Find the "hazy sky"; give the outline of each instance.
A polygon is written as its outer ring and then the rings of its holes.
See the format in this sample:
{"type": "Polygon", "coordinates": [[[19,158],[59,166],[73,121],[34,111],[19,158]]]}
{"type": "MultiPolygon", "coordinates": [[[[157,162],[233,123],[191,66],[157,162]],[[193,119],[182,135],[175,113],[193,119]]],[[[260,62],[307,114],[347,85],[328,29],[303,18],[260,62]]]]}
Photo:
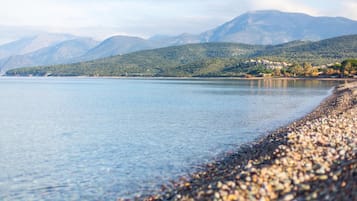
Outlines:
{"type": "Polygon", "coordinates": [[[0,0],[0,26],[25,26],[29,29],[37,29],[54,32],[64,32],[81,35],[86,35],[101,38],[116,34],[134,35],[138,36],[147,37],[157,34],[167,34],[171,35],[185,32],[192,33],[198,33],[210,29],[235,17],[245,12],[253,10],[272,9],[294,12],[303,12],[315,16],[342,16],[357,20],[357,0],[0,0]]]}

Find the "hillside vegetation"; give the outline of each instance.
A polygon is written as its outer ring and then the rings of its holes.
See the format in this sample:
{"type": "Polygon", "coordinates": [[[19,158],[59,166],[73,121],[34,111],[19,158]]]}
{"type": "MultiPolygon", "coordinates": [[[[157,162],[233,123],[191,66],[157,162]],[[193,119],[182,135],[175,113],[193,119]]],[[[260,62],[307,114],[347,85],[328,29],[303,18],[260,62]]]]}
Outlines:
{"type": "MultiPolygon", "coordinates": [[[[340,17],[316,17],[301,13],[282,12],[277,10],[262,10],[258,11],[252,11],[244,13],[212,29],[196,34],[185,33],[178,35],[170,36],[166,35],[155,35],[147,39],[128,35],[114,35],[102,41],[97,41],[81,36],[75,36],[67,34],[41,33],[34,33],[30,34],[24,38],[19,38],[15,41],[5,44],[0,45],[0,75],[2,75],[7,71],[15,68],[50,65],[75,63],[88,61],[145,50],[190,44],[215,43],[238,43],[262,45],[275,45],[288,42],[301,40],[306,41],[317,41],[329,38],[347,35],[357,34],[357,21],[340,17]]],[[[2,34],[19,32],[15,30],[6,28],[0,25],[0,42],[2,34]]],[[[303,56],[307,60],[315,60],[316,55],[298,55],[299,58],[303,56]]],[[[276,56],[281,49],[273,47],[274,51],[265,53],[276,56]]],[[[287,51],[285,56],[294,57],[295,52],[287,51]]],[[[293,42],[288,45],[296,45],[302,42],[293,42]]]]}
{"type": "Polygon", "coordinates": [[[23,68],[11,70],[7,72],[7,75],[28,75],[30,74],[38,76],[48,75],[59,76],[77,76],[81,75],[94,76],[188,76],[198,69],[188,69],[184,67],[192,63],[201,62],[205,63],[212,59],[216,59],[218,60],[232,58],[236,59],[241,58],[246,58],[258,50],[262,49],[264,46],[258,46],[238,44],[228,43],[208,43],[204,44],[194,44],[181,46],[177,46],[137,52],[124,55],[116,56],[92,61],[79,63],[68,65],[59,65],[44,67],[23,68]]]}
{"type": "Polygon", "coordinates": [[[316,65],[337,62],[349,58],[356,58],[357,54],[357,35],[348,35],[350,36],[345,36],[328,39],[317,42],[305,42],[297,41],[275,46],[271,46],[267,48],[262,51],[257,52],[256,56],[261,56],[268,59],[289,61],[296,62],[300,61],[305,62],[309,62],[316,65]]]}
{"type": "Polygon", "coordinates": [[[246,62],[249,59],[266,59],[274,61],[288,62],[296,66],[308,63],[313,65],[313,66],[338,62],[351,58],[357,58],[357,35],[351,35],[324,40],[317,42],[306,42],[297,41],[274,46],[249,45],[229,43],[211,43],[186,45],[143,51],[86,62],[84,62],[68,65],[59,65],[43,67],[23,68],[8,71],[6,75],[35,76],[241,76],[248,73],[254,74],[261,73],[272,73],[274,69],[269,69],[257,62],[253,65],[246,62]]]}

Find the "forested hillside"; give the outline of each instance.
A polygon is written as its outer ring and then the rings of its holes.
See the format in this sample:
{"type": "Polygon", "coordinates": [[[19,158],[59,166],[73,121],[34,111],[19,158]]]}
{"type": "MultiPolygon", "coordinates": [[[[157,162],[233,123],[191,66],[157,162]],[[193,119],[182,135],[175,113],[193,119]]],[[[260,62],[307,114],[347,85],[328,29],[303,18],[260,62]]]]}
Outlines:
{"type": "Polygon", "coordinates": [[[277,68],[287,67],[283,65],[274,64],[276,62],[289,63],[296,66],[304,63],[308,63],[314,66],[339,62],[351,58],[357,58],[357,35],[351,35],[324,40],[317,42],[297,41],[274,46],[249,45],[229,43],[217,43],[195,44],[156,49],[144,51],[86,62],[79,63],[68,65],[59,65],[43,67],[25,68],[16,69],[8,71],[6,75],[17,75],[26,76],[30,75],[39,76],[240,76],[246,73],[270,73],[277,68]],[[246,62],[250,59],[254,59],[260,62],[246,62]],[[270,61],[276,66],[267,67],[270,61]],[[269,60],[264,65],[259,60],[269,60]]]}

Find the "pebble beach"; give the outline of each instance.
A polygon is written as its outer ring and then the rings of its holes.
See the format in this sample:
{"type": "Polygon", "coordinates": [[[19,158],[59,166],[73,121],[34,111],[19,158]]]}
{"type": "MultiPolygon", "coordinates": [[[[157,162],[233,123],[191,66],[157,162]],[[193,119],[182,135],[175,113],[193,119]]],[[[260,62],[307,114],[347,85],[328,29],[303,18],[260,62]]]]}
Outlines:
{"type": "Polygon", "coordinates": [[[227,154],[220,160],[205,165],[201,171],[192,174],[162,188],[162,192],[151,196],[136,198],[138,200],[180,200],[184,201],[197,200],[259,200],[263,201],[274,200],[281,200],[285,201],[296,200],[357,200],[357,81],[341,85],[336,87],[332,95],[325,100],[312,112],[304,117],[253,142],[239,147],[237,151],[227,154]]]}

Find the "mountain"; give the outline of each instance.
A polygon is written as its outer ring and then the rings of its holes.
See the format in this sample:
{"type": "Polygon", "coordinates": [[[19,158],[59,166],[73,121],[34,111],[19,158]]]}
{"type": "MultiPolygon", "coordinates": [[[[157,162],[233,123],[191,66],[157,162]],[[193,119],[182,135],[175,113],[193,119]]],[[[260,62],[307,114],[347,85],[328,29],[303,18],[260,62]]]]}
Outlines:
{"type": "Polygon", "coordinates": [[[152,49],[157,48],[173,46],[186,44],[199,43],[200,41],[199,36],[195,35],[187,34],[182,34],[177,36],[159,36],[153,37],[149,39],[144,39],[139,37],[127,36],[122,36],[120,35],[111,37],[105,40],[82,56],[76,60],[78,61],[86,61],[91,60],[124,54],[142,50],[152,49]]]}
{"type": "Polygon", "coordinates": [[[244,58],[248,55],[252,54],[264,46],[257,46],[229,43],[210,43],[208,44],[194,44],[179,46],[175,46],[150,50],[146,50],[123,55],[115,56],[97,60],[67,65],[60,65],[48,67],[20,68],[8,71],[7,75],[13,75],[17,74],[26,75],[30,74],[39,75],[77,76],[81,75],[98,76],[123,76],[127,75],[132,76],[184,76],[190,74],[190,69],[180,69],[181,66],[194,62],[217,58],[229,58],[233,57],[238,58],[244,58]]]}
{"type": "Polygon", "coordinates": [[[357,21],[350,20],[345,18],[337,17],[315,17],[300,13],[291,13],[272,10],[270,10],[248,12],[237,17],[230,21],[210,30],[197,35],[187,33],[175,36],[162,36],[158,35],[146,40],[138,37],[120,36],[114,36],[104,41],[77,61],[89,60],[128,53],[142,50],[188,44],[212,42],[227,42],[251,44],[263,44],[268,45],[279,44],[297,40],[308,40],[315,41],[343,35],[357,34],[357,21]]]}
{"type": "Polygon", "coordinates": [[[148,50],[91,61],[78,63],[67,65],[61,65],[46,67],[42,67],[15,69],[7,72],[7,75],[36,75],[41,76],[45,75],[56,76],[78,76],[82,75],[89,76],[216,76],[235,75],[234,73],[241,72],[243,67],[241,63],[248,59],[254,58],[267,59],[295,62],[312,62],[315,64],[325,64],[344,60],[350,58],[357,58],[357,35],[348,35],[350,36],[337,37],[316,42],[296,41],[280,45],[269,46],[255,45],[248,45],[232,43],[216,43],[194,44],[148,50]]]}
{"type": "MultiPolygon", "coordinates": [[[[237,17],[232,20],[213,29],[196,35],[187,33],[175,36],[157,36],[147,39],[130,36],[114,36],[107,39],[93,47],[89,44],[85,45],[76,44],[63,44],[66,48],[62,47],[62,50],[58,50],[56,45],[65,41],[73,40],[80,38],[65,34],[41,34],[37,36],[29,37],[0,46],[0,72],[12,68],[28,66],[46,65],[61,64],[88,61],[96,59],[115,56],[143,50],[189,44],[212,42],[224,42],[254,44],[274,45],[294,41],[298,41],[293,43],[284,44],[284,50],[289,51],[286,45],[295,46],[302,44],[301,40],[308,41],[317,41],[332,37],[351,34],[357,34],[357,21],[339,17],[315,17],[300,13],[290,13],[272,10],[258,11],[248,12],[237,17]]],[[[278,46],[271,48],[271,54],[279,51],[278,46]]],[[[312,55],[310,60],[316,60],[316,55],[312,55]]]]}
{"type": "Polygon", "coordinates": [[[240,42],[250,44],[277,44],[297,40],[309,40],[316,41],[337,36],[355,34],[357,33],[357,21],[350,20],[345,18],[337,17],[315,17],[300,13],[290,13],[272,10],[267,10],[263,11],[258,11],[248,12],[235,18],[232,20],[209,31],[200,34],[201,42],[240,42]]]}
{"type": "Polygon", "coordinates": [[[0,68],[1,72],[5,72],[6,70],[18,67],[34,66],[45,65],[49,65],[69,63],[73,62],[77,58],[84,54],[96,45],[98,44],[98,42],[88,38],[81,38],[77,37],[79,38],[63,41],[65,42],[58,43],[48,47],[43,48],[33,52],[21,55],[14,55],[0,60],[0,68]]]}
{"type": "Polygon", "coordinates": [[[262,57],[271,59],[275,60],[296,61],[302,61],[317,64],[331,63],[345,59],[352,58],[357,58],[357,35],[349,35],[345,36],[338,37],[322,40],[317,42],[297,41],[287,43],[281,45],[269,46],[263,50],[258,51],[251,56],[255,57],[262,57]]]}
{"type": "Polygon", "coordinates": [[[22,39],[16,41],[1,45],[0,48],[0,59],[16,55],[21,55],[36,51],[37,50],[57,44],[64,41],[69,40],[76,38],[77,37],[67,34],[55,34],[45,33],[47,34],[42,34],[34,36],[22,38],[22,39]]]}
{"type": "Polygon", "coordinates": [[[149,41],[138,37],[124,36],[114,36],[105,40],[95,47],[79,58],[77,59],[81,61],[88,60],[90,60],[107,57],[123,54],[136,51],[141,50],[149,49],[158,47],[160,45],[155,45],[149,41]]]}
{"type": "Polygon", "coordinates": [[[177,36],[156,36],[149,39],[152,43],[157,44],[157,45],[162,47],[173,46],[188,44],[200,43],[201,42],[200,37],[199,35],[195,35],[186,33],[184,33],[177,36]]]}

